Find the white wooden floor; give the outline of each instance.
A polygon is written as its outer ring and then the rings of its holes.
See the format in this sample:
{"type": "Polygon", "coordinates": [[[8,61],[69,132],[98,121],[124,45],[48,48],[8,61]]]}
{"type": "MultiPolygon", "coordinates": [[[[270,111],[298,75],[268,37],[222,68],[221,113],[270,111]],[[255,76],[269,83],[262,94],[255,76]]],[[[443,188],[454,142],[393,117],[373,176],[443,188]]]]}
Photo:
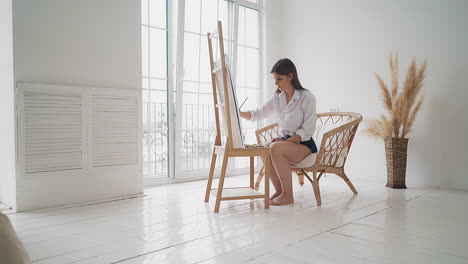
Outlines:
{"type": "MultiPolygon", "coordinates": [[[[295,205],[276,207],[264,210],[262,200],[222,202],[220,214],[213,213],[214,201],[212,196],[209,204],[203,202],[206,180],[163,186],[147,189],[143,197],[64,209],[47,210],[9,215],[33,262],[37,264],[54,263],[133,263],[249,263],[253,264],[296,263],[468,263],[468,192],[412,188],[405,190],[392,190],[384,187],[384,182],[368,182],[353,180],[359,195],[353,195],[344,182],[332,175],[328,175],[321,183],[323,205],[317,208],[310,184],[306,183],[305,187],[295,186],[295,205]]],[[[239,186],[248,181],[248,176],[227,178],[226,185],[239,186]]]]}

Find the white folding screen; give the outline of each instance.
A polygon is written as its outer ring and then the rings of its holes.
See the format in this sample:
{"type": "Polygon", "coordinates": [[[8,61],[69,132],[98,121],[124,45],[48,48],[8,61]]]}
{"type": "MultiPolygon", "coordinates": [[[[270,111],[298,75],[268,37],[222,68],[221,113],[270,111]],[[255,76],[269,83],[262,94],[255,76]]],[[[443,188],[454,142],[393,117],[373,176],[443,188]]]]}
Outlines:
{"type": "Polygon", "coordinates": [[[141,130],[141,94],[140,90],[84,87],[42,84],[18,83],[18,183],[18,211],[111,199],[139,194],[143,192],[141,130]]]}

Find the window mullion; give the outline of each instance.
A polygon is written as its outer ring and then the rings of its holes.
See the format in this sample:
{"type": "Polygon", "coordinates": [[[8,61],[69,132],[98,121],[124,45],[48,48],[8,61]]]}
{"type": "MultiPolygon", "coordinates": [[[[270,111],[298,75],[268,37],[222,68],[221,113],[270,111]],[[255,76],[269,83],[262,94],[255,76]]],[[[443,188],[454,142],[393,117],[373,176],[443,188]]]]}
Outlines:
{"type": "MultiPolygon", "coordinates": [[[[147,142],[148,164],[148,174],[147,176],[151,175],[151,147],[150,143],[151,133],[148,128],[151,128],[151,92],[150,94],[151,88],[151,80],[148,78],[147,97],[148,95],[147,110],[147,120],[146,124],[147,132],[147,142]]],[[[148,55],[148,77],[150,77],[151,75],[151,43],[150,38],[151,40],[151,32],[150,27],[149,27],[151,23],[150,12],[151,8],[150,7],[150,2],[152,2],[148,0],[148,55]]]]}
{"type": "Polygon", "coordinates": [[[232,58],[231,72],[233,84],[233,87],[236,87],[237,81],[236,76],[237,78],[237,66],[238,38],[238,31],[239,25],[238,27],[239,21],[239,4],[238,0],[235,0],[234,5],[234,10],[233,33],[232,58]]]}
{"type": "MultiPolygon", "coordinates": [[[[175,118],[176,122],[175,137],[175,158],[177,159],[181,157],[182,132],[183,103],[183,81],[184,75],[183,69],[184,55],[184,42],[185,36],[184,32],[185,22],[185,0],[178,0],[178,10],[177,19],[178,23],[177,30],[177,51],[176,74],[176,114],[175,118]]],[[[180,172],[180,168],[181,162],[175,162],[175,171],[176,173],[180,172]]]]}
{"type": "Polygon", "coordinates": [[[174,145],[176,141],[175,136],[175,107],[173,103],[174,101],[174,69],[173,65],[174,57],[173,49],[174,45],[174,30],[172,17],[173,11],[173,1],[166,0],[166,27],[167,29],[166,34],[167,46],[166,44],[167,56],[167,82],[166,80],[167,88],[167,103],[168,113],[167,117],[168,121],[168,147],[167,145],[168,153],[168,174],[170,179],[174,179],[175,171],[175,145],[174,145]]]}
{"type": "MultiPolygon", "coordinates": [[[[200,114],[200,78],[201,46],[201,40],[202,36],[201,29],[203,13],[203,0],[201,0],[200,3],[200,18],[198,39],[199,43],[198,48],[198,62],[197,64],[199,68],[198,72],[197,83],[197,109],[196,113],[197,127],[197,132],[201,131],[200,130],[200,122],[199,118],[200,114]]],[[[196,152],[198,156],[197,159],[197,165],[199,169],[200,167],[200,153],[199,149],[200,143],[200,139],[198,132],[196,137],[197,137],[196,152]]]]}

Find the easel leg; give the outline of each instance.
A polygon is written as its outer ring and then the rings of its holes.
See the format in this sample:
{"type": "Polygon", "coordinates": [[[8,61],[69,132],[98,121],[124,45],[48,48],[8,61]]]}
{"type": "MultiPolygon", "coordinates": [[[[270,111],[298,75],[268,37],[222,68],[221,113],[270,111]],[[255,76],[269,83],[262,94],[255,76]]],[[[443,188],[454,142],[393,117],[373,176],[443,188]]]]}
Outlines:
{"type": "Polygon", "coordinates": [[[265,154],[264,163],[264,171],[265,193],[265,209],[268,209],[270,204],[270,194],[269,190],[270,184],[269,179],[270,161],[269,152],[266,156],[265,154]]]}
{"type": "Polygon", "coordinates": [[[206,189],[205,200],[203,201],[207,202],[209,201],[211,188],[212,188],[212,184],[214,173],[216,162],[217,156],[215,152],[215,149],[213,149],[213,153],[211,163],[210,169],[209,176],[206,189]]]}
{"type": "Polygon", "coordinates": [[[250,188],[254,189],[254,158],[252,155],[250,158],[250,188]]]}
{"type": "Polygon", "coordinates": [[[229,157],[225,154],[223,158],[223,162],[221,172],[220,174],[216,200],[214,212],[217,213],[219,212],[220,204],[223,190],[225,175],[226,172],[228,159],[229,157]]]}

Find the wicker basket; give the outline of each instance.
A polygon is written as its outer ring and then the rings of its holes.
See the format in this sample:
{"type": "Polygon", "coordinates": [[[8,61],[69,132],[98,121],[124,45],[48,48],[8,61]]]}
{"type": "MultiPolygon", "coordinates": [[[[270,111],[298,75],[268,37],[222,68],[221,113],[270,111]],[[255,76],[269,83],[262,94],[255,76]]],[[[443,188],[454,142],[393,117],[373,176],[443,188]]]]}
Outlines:
{"type": "Polygon", "coordinates": [[[386,187],[397,189],[406,189],[405,179],[406,173],[407,154],[408,138],[389,138],[385,140],[385,146],[387,165],[387,182],[386,187]]]}

